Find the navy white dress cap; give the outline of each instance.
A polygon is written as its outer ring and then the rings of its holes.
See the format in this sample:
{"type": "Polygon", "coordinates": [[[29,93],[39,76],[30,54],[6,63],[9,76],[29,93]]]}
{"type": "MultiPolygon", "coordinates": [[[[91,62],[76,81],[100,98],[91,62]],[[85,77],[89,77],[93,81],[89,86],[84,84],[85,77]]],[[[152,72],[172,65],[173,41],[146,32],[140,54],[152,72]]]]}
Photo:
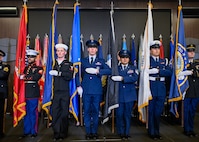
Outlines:
{"type": "Polygon", "coordinates": [[[55,47],[56,49],[60,48],[64,48],[67,52],[68,49],[68,46],[62,43],[58,43],[60,44],[56,44],[55,47]]]}
{"type": "Polygon", "coordinates": [[[39,54],[38,51],[31,49],[27,50],[26,51],[26,55],[29,56],[35,56],[35,57],[39,54]]]}
{"type": "Polygon", "coordinates": [[[160,48],[161,44],[162,43],[158,40],[153,40],[155,41],[150,42],[150,48],[160,48]]]}

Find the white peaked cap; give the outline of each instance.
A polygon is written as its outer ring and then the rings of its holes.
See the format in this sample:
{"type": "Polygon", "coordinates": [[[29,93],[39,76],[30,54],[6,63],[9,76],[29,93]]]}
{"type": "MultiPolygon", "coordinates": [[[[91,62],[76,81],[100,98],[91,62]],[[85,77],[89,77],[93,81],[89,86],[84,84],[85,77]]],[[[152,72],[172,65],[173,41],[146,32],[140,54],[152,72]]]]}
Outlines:
{"type": "Polygon", "coordinates": [[[29,56],[36,56],[40,53],[38,51],[31,49],[27,50],[26,51],[26,55],[29,56]]]}
{"type": "Polygon", "coordinates": [[[151,42],[150,41],[150,46],[152,46],[156,44],[157,45],[161,46],[161,42],[159,40],[155,40],[151,42]]]}
{"type": "Polygon", "coordinates": [[[64,48],[67,52],[68,49],[68,46],[62,43],[58,43],[60,44],[56,44],[55,47],[56,49],[60,48],[64,48]]]}

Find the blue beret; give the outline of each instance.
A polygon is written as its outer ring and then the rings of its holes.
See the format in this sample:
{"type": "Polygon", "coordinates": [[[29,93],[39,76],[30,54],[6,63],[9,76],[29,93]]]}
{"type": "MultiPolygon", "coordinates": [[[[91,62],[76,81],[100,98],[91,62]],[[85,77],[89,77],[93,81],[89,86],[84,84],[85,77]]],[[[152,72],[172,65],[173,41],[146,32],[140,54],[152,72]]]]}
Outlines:
{"type": "Polygon", "coordinates": [[[3,57],[5,56],[5,52],[1,50],[0,51],[0,56],[4,56],[3,57]]]}
{"type": "Polygon", "coordinates": [[[98,47],[99,46],[99,42],[95,40],[89,40],[86,42],[86,46],[91,47],[98,47]]]}
{"type": "Polygon", "coordinates": [[[122,58],[126,57],[130,58],[131,54],[128,50],[121,50],[119,53],[120,58],[122,58]]]}

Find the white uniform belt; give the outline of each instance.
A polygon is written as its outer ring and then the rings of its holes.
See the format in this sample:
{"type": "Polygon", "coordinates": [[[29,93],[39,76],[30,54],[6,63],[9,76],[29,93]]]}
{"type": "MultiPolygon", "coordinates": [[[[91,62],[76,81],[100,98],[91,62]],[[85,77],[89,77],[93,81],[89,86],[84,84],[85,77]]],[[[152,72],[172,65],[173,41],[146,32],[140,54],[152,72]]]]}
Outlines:
{"type": "Polygon", "coordinates": [[[165,77],[153,77],[149,76],[149,80],[154,81],[165,81],[165,77]]]}
{"type": "Polygon", "coordinates": [[[25,81],[25,83],[36,83],[36,81],[25,81]]]}

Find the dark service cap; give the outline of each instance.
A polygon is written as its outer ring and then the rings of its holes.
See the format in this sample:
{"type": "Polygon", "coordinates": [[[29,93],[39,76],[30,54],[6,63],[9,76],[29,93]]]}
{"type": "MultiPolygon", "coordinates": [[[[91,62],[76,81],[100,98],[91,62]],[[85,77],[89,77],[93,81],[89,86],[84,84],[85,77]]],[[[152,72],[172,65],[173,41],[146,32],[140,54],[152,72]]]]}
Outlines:
{"type": "Polygon", "coordinates": [[[187,52],[193,52],[191,51],[195,52],[196,46],[194,44],[191,44],[187,45],[187,49],[186,47],[187,52]]]}
{"type": "Polygon", "coordinates": [[[129,58],[130,58],[131,55],[129,51],[127,50],[121,50],[119,53],[120,58],[126,58],[124,57],[129,58]]]}
{"type": "Polygon", "coordinates": [[[99,42],[95,40],[89,40],[86,42],[86,46],[91,47],[96,47],[96,49],[99,45],[99,42]]]}
{"type": "Polygon", "coordinates": [[[3,57],[5,56],[5,52],[1,50],[0,51],[0,56],[4,56],[3,57]]]}

